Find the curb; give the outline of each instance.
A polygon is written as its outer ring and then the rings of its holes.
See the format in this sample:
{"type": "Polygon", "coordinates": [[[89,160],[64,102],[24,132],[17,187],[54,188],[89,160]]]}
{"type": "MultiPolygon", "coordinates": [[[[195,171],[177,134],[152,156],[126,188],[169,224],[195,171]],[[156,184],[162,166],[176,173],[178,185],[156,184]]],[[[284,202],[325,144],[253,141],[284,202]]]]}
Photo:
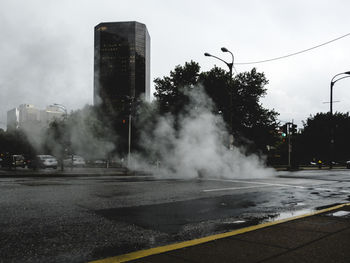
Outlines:
{"type": "Polygon", "coordinates": [[[212,241],[245,233],[268,227],[295,220],[312,216],[324,213],[338,209],[346,206],[350,206],[350,203],[346,203],[344,204],[338,205],[317,211],[308,214],[296,216],[276,221],[270,222],[265,223],[236,230],[229,232],[214,235],[196,239],[168,245],[147,249],[124,254],[118,256],[92,261],[88,263],[118,263],[125,262],[142,258],[163,253],[184,248],[198,245],[212,241]]]}

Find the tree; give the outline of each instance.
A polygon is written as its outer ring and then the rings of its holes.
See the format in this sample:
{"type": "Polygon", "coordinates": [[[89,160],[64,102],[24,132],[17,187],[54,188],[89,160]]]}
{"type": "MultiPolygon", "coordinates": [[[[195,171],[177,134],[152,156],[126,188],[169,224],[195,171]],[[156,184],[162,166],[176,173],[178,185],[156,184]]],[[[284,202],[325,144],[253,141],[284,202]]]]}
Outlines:
{"type": "Polygon", "coordinates": [[[67,126],[64,120],[55,119],[54,121],[50,123],[49,128],[47,129],[43,147],[45,152],[53,155],[57,157],[58,157],[61,167],[62,171],[63,169],[63,160],[70,146],[69,136],[67,126]]]}
{"type": "Polygon", "coordinates": [[[260,102],[260,98],[266,95],[266,90],[265,86],[268,82],[264,74],[257,72],[255,68],[248,72],[238,74],[231,80],[229,73],[219,68],[215,67],[209,71],[200,73],[200,67],[198,63],[192,61],[186,62],[184,66],[176,66],[174,71],[170,71],[170,76],[155,79],[155,87],[156,91],[154,95],[159,105],[160,114],[171,113],[176,117],[184,109],[188,102],[186,94],[186,89],[192,89],[199,85],[203,85],[206,92],[216,104],[215,113],[222,115],[228,127],[230,127],[230,112],[232,113],[233,119],[233,131],[235,139],[235,143],[241,145],[249,145],[252,151],[262,150],[266,152],[266,145],[273,145],[277,138],[274,131],[278,125],[277,119],[278,113],[273,110],[265,109],[260,102]],[[230,100],[231,96],[232,91],[232,109],[230,100]]]}
{"type": "Polygon", "coordinates": [[[170,112],[176,115],[181,111],[188,102],[188,99],[184,92],[185,89],[191,88],[195,85],[198,84],[198,80],[200,68],[199,64],[193,61],[189,62],[186,62],[184,66],[179,65],[175,67],[174,71],[171,71],[169,77],[157,78],[154,80],[156,92],[154,94],[159,106],[160,112],[164,114],[170,112]]]}
{"type": "Polygon", "coordinates": [[[214,101],[219,109],[224,112],[224,118],[229,124],[230,99],[232,91],[232,119],[233,133],[237,143],[249,145],[254,152],[257,149],[265,151],[266,145],[274,145],[277,139],[274,132],[277,128],[278,124],[277,119],[278,113],[273,110],[268,110],[262,106],[259,99],[266,95],[266,90],[265,85],[269,83],[264,74],[257,72],[255,68],[248,72],[239,73],[233,78],[232,83],[229,79],[229,74],[219,69],[215,68],[207,73],[202,73],[206,90],[209,95],[214,101]],[[254,143],[249,143],[249,141],[254,143]]]}
{"type": "Polygon", "coordinates": [[[73,111],[63,119],[57,119],[52,122],[47,130],[45,142],[45,152],[58,156],[62,158],[66,155],[74,154],[81,155],[88,159],[106,159],[115,149],[116,136],[111,126],[109,121],[104,119],[102,114],[98,114],[98,107],[87,105],[82,109],[73,111]]]}
{"type": "Polygon", "coordinates": [[[230,91],[234,89],[232,89],[232,84],[229,73],[222,69],[214,66],[214,68],[207,72],[203,72],[200,74],[199,81],[204,87],[205,90],[208,95],[214,102],[216,106],[217,113],[221,114],[224,120],[229,126],[230,120],[230,113],[229,115],[230,107],[230,91]]]}
{"type": "Polygon", "coordinates": [[[25,133],[21,130],[11,130],[5,131],[1,129],[0,130],[0,148],[1,152],[0,153],[18,154],[22,154],[31,155],[35,153],[34,149],[29,142],[27,137],[25,133]]]}
{"type": "Polygon", "coordinates": [[[117,136],[111,125],[111,120],[99,112],[100,109],[96,106],[86,105],[83,109],[72,112],[67,119],[67,124],[69,129],[71,149],[74,153],[79,154],[92,159],[98,158],[105,159],[115,150],[115,145],[117,141],[117,136]]]}
{"type": "Polygon", "coordinates": [[[305,163],[318,159],[328,163],[330,156],[330,137],[331,125],[333,125],[335,142],[334,145],[334,160],[342,162],[348,160],[350,157],[349,148],[350,150],[350,139],[349,135],[350,127],[350,118],[349,113],[342,113],[336,112],[333,116],[332,121],[329,113],[318,113],[313,116],[311,116],[303,123],[304,127],[302,133],[297,138],[297,149],[299,149],[298,155],[302,157],[301,161],[305,163]]]}

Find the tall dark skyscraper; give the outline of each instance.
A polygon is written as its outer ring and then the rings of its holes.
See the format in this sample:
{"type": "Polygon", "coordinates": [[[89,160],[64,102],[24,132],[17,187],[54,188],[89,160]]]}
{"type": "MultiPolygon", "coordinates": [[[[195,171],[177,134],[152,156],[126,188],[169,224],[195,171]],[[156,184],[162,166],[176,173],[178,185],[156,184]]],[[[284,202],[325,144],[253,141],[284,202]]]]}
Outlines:
{"type": "Polygon", "coordinates": [[[150,100],[150,37],[146,27],[143,23],[133,22],[115,22],[101,23],[95,27],[95,43],[94,76],[94,105],[101,105],[107,114],[117,114],[124,110],[128,101],[133,98],[137,99],[140,95],[144,94],[146,100],[150,100]]]}

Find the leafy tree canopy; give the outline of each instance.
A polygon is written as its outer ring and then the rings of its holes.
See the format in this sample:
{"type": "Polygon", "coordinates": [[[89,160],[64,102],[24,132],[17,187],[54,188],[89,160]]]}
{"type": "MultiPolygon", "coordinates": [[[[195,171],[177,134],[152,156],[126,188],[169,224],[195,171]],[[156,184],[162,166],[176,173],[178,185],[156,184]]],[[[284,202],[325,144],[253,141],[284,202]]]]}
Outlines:
{"type": "Polygon", "coordinates": [[[25,154],[29,155],[34,153],[34,149],[33,148],[30,144],[25,133],[23,131],[19,130],[11,130],[5,131],[1,129],[0,132],[0,153],[3,154],[7,153],[12,154],[25,154]]]}
{"type": "Polygon", "coordinates": [[[334,161],[343,162],[350,159],[350,139],[349,135],[350,127],[350,118],[349,113],[342,113],[336,112],[331,120],[330,113],[318,113],[313,116],[311,116],[303,123],[304,127],[302,133],[298,136],[297,145],[297,149],[299,149],[299,155],[302,156],[302,161],[306,163],[317,159],[328,163],[330,156],[330,139],[331,125],[333,126],[334,134],[334,161]]]}
{"type": "Polygon", "coordinates": [[[263,107],[259,100],[266,95],[266,90],[265,85],[269,83],[264,74],[259,72],[254,68],[250,71],[237,74],[231,80],[229,73],[220,68],[216,67],[206,72],[200,72],[200,65],[192,60],[191,62],[186,62],[184,66],[177,65],[169,76],[155,79],[155,87],[156,91],[154,95],[158,103],[161,114],[170,113],[176,116],[184,109],[188,102],[185,90],[195,88],[202,84],[207,94],[212,98],[216,106],[216,113],[222,114],[228,128],[230,125],[230,117],[232,113],[232,129],[237,144],[247,144],[247,142],[255,142],[253,143],[248,143],[256,149],[265,150],[267,145],[273,145],[276,139],[274,131],[278,125],[277,119],[278,113],[273,110],[269,110],[263,107]]]}

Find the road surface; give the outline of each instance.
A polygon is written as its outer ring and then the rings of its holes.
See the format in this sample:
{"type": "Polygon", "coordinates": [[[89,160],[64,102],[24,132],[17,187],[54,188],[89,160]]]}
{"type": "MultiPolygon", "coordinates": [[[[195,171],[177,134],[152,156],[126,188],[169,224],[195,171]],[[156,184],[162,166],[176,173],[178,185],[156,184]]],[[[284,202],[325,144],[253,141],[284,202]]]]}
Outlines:
{"type": "Polygon", "coordinates": [[[115,176],[109,174],[82,176],[45,175],[31,176],[1,176],[0,181],[0,262],[86,262],[138,250],[201,237],[305,213],[336,204],[348,202],[350,198],[350,171],[346,170],[327,171],[322,170],[293,172],[276,172],[274,177],[254,179],[254,175],[250,178],[197,178],[193,179],[175,178],[157,178],[150,176],[121,175],[115,176]]]}

